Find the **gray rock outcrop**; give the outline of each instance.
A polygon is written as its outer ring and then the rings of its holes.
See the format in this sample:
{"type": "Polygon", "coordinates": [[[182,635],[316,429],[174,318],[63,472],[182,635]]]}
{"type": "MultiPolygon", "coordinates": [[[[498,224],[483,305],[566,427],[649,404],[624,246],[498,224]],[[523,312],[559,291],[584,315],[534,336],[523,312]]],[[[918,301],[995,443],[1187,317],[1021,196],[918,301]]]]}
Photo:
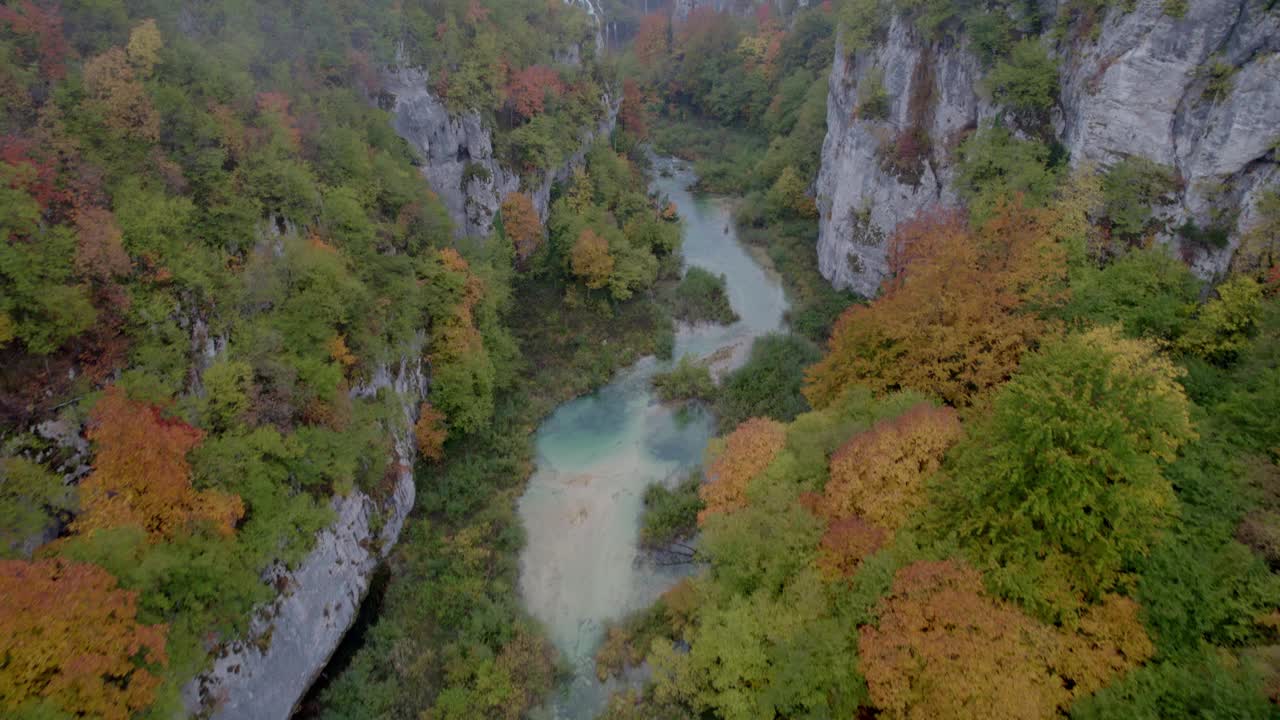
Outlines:
{"type": "Polygon", "coordinates": [[[538,173],[524,180],[495,156],[492,131],[476,111],[453,115],[430,88],[428,74],[420,68],[390,68],[384,72],[384,89],[394,98],[391,110],[396,131],[409,142],[422,161],[422,171],[428,183],[446,207],[460,236],[485,237],[492,231],[494,217],[505,197],[512,192],[523,191],[531,196],[541,218],[546,219],[552,185],[570,177],[574,169],[582,164],[587,150],[596,137],[607,136],[614,128],[618,106],[608,95],[604,96],[602,117],[596,126],[583,129],[578,151],[554,171],[538,173]]]}
{"type": "MultiPolygon", "coordinates": [[[[1224,227],[1230,236],[1226,247],[1185,246],[1183,254],[1201,277],[1219,276],[1226,271],[1242,231],[1256,221],[1255,205],[1261,191],[1277,182],[1276,142],[1280,132],[1280,14],[1258,0],[1199,0],[1180,19],[1166,15],[1163,0],[1137,0],[1130,11],[1114,5],[1107,11],[1095,36],[1076,38],[1070,33],[1058,45],[1060,93],[1053,129],[1074,163],[1089,161],[1104,167],[1124,158],[1139,156],[1173,167],[1179,180],[1176,196],[1158,211],[1160,242],[1182,244],[1174,229],[1190,221],[1201,227],[1224,227]],[[1229,89],[1218,98],[1206,95],[1210,66],[1230,68],[1229,89]]],[[[821,216],[818,252],[821,271],[834,285],[872,296],[886,272],[886,241],[898,224],[928,206],[955,206],[953,150],[963,133],[1000,114],[981,90],[983,71],[962,35],[958,42],[927,42],[901,17],[893,19],[881,41],[850,56],[839,44],[829,81],[828,130],[816,192],[821,216]],[[884,155],[905,130],[922,127],[932,141],[919,176],[905,179],[885,170],[884,155]],[[873,73],[882,77],[890,112],[882,119],[859,116],[858,103],[873,73]]],[[[1051,0],[1041,7],[1051,17],[1057,11],[1051,0]]]]}
{"type": "Polygon", "coordinates": [[[414,349],[398,362],[380,367],[370,382],[352,390],[353,397],[371,397],[383,390],[396,394],[403,414],[392,430],[394,441],[395,480],[386,498],[376,499],[360,490],[332,499],[336,521],[318,534],[314,547],[297,568],[273,567],[264,579],[281,590],[275,601],[257,610],[247,637],[235,642],[214,661],[212,668],[187,684],[182,691],[188,713],[230,720],[285,720],[317,677],[356,618],[376,567],[395,545],[415,500],[413,465],[416,454],[412,429],[420,402],[427,397],[428,385],[419,349],[414,349]]]}

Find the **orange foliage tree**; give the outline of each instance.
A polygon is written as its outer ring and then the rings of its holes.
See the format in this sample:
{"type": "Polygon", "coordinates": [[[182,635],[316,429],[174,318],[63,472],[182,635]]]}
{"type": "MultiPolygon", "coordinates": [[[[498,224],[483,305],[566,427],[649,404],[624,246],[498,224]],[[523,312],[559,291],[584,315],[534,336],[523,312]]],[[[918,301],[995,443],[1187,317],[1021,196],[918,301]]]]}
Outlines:
{"type": "Polygon", "coordinates": [[[706,507],[699,512],[698,520],[701,524],[711,514],[739,509],[746,505],[746,489],[748,482],[769,466],[783,448],[786,441],[786,426],[768,418],[751,418],[743,423],[709,451],[714,457],[707,470],[709,481],[698,490],[706,507]]]}
{"type": "Polygon", "coordinates": [[[130,260],[123,247],[122,234],[113,214],[107,210],[99,208],[86,208],[77,213],[76,222],[78,237],[75,265],[78,273],[82,276],[103,281],[126,274],[130,268],[130,260]]]}
{"type": "Polygon", "coordinates": [[[1153,648],[1138,618],[1136,604],[1112,596],[1092,620],[1082,621],[1080,630],[1061,630],[1039,624],[1011,606],[986,596],[978,571],[954,561],[921,562],[902,568],[895,577],[891,590],[879,603],[879,625],[860,628],[860,654],[871,698],[886,718],[940,719],[977,717],[999,719],[1051,718],[1067,708],[1075,697],[1096,691],[1114,674],[1136,665],[1152,655],[1153,648]]]}
{"type": "Polygon", "coordinates": [[[448,437],[448,431],[445,425],[445,414],[434,408],[430,402],[421,404],[419,411],[419,416],[414,426],[414,433],[420,456],[437,462],[443,458],[443,446],[448,437]]]}
{"type": "Polygon", "coordinates": [[[190,482],[191,471],[186,456],[203,438],[203,432],[179,420],[164,417],[156,406],[130,401],[119,388],[111,386],[93,409],[88,437],[96,443],[98,448],[93,471],[80,485],[83,510],[72,525],[73,531],[85,533],[96,529],[135,525],[146,531],[152,539],[173,538],[195,521],[210,520],[220,532],[230,535],[245,511],[239,496],[211,490],[196,492],[190,482]]]}
{"type": "Polygon", "coordinates": [[[858,515],[883,529],[893,531],[900,527],[910,514],[925,502],[924,480],[939,468],[944,454],[960,438],[962,428],[954,410],[921,403],[896,418],[879,422],[869,430],[853,437],[833,455],[830,465],[830,476],[818,508],[820,514],[832,520],[858,515]]]}
{"type": "Polygon", "coordinates": [[[969,405],[980,393],[1005,381],[1017,367],[1022,355],[1050,326],[1036,311],[1049,308],[1064,300],[1066,252],[1056,238],[1054,214],[1050,210],[1021,208],[1017,203],[1003,205],[986,225],[971,232],[960,213],[936,211],[921,216],[899,228],[890,245],[891,276],[885,283],[882,296],[869,305],[854,305],[837,321],[826,358],[809,370],[805,395],[816,409],[830,405],[850,384],[865,384],[879,393],[907,387],[935,395],[955,406],[969,405]]]}
{"type": "Polygon", "coordinates": [[[831,579],[851,577],[861,564],[862,560],[879,550],[887,542],[888,534],[885,530],[855,516],[837,520],[831,523],[820,542],[817,563],[824,576],[831,579]]]}
{"type": "Polygon", "coordinates": [[[136,622],[137,593],[119,589],[115,578],[98,566],[55,559],[32,562],[13,560],[0,561],[0,676],[0,710],[15,711],[26,702],[45,700],[69,715],[125,720],[151,704],[161,680],[145,666],[167,663],[165,625],[146,626],[136,622]]]}
{"type": "Polygon", "coordinates": [[[582,231],[573,246],[571,253],[571,266],[574,274],[583,280],[589,289],[600,289],[607,285],[614,268],[614,259],[610,253],[607,241],[592,229],[588,228],[582,231]]]}
{"type": "Polygon", "coordinates": [[[542,224],[532,200],[526,193],[512,192],[505,197],[501,205],[502,226],[507,235],[513,242],[518,260],[523,263],[536,251],[543,241],[543,229],[542,224]]]}

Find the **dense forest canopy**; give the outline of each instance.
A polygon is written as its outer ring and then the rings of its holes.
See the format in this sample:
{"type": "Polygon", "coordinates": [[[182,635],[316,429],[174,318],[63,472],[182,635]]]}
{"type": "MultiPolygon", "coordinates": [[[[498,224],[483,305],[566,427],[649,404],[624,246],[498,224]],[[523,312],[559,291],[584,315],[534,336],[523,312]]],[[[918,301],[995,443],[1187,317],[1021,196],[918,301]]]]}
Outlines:
{"type": "MultiPolygon", "coordinates": [[[[700,474],[646,494],[640,543],[657,551],[678,546],[697,570],[648,609],[612,627],[596,661],[601,678],[647,662],[648,681],[613,696],[605,718],[1086,718],[1279,717],[1280,676],[1280,186],[1262,189],[1248,231],[1236,237],[1225,220],[1165,229],[1158,210],[1183,181],[1172,168],[1135,154],[1102,167],[1073,162],[1053,132],[1062,62],[1119,4],[1073,0],[1050,10],[1016,3],[863,0],[811,5],[606,2],[585,7],[553,0],[5,1],[0,16],[0,715],[28,720],[183,716],[182,688],[240,641],[270,645],[253,618],[287,586],[265,581],[301,564],[345,497],[386,509],[407,473],[418,500],[376,593],[377,619],[309,698],[305,713],[328,718],[522,718],[552,695],[563,673],[545,630],[524,611],[515,586],[523,532],[513,506],[535,462],[530,436],[546,413],[648,353],[671,359],[677,322],[736,322],[722,277],[682,267],[680,209],[650,191],[654,152],[690,160],[701,190],[740,197],[735,218],[742,241],[782,277],[792,303],[788,331],[759,338],[742,366],[720,376],[687,357],[654,379],[661,400],[709,405],[721,426],[700,474]],[[889,271],[874,298],[833,290],[815,258],[832,64],[875,48],[895,17],[938,48],[961,43],[983,72],[981,92],[1001,114],[948,146],[958,207],[928,209],[886,236],[889,271]],[[416,67],[452,118],[472,118],[520,186],[502,194],[490,237],[463,237],[422,174],[423,156],[394,130],[386,73],[416,67]],[[1227,275],[1204,279],[1184,262],[1196,249],[1238,247],[1227,275]],[[1182,257],[1160,241],[1181,237],[1182,257]]],[[[920,120],[935,100],[922,94],[902,130],[880,137],[879,167],[903,181],[920,182],[935,146],[920,120]]],[[[893,100],[874,72],[861,84],[855,117],[885,121],[893,100]]],[[[1204,75],[1209,98],[1230,93],[1231,66],[1204,75]]],[[[483,165],[467,164],[462,184],[493,181],[483,165]]],[[[1187,4],[1165,0],[1161,12],[1180,20],[1187,4]]]]}

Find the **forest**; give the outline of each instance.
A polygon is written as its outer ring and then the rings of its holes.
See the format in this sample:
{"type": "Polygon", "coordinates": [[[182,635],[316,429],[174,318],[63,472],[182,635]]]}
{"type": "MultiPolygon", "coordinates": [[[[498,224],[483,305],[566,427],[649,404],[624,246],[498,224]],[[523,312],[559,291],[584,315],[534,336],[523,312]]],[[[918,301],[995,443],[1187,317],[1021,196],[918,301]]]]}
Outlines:
{"type": "MultiPolygon", "coordinates": [[[[1136,154],[1104,165],[1071,158],[1057,131],[1071,50],[1136,4],[1076,0],[1043,6],[977,0],[577,4],[551,0],[215,0],[6,0],[0,10],[0,717],[27,720],[264,716],[202,685],[223,659],[271,650],[271,618],[299,588],[290,584],[360,512],[361,599],[282,718],[541,718],[573,672],[519,593],[524,529],[517,503],[538,463],[537,428],[561,404],[592,392],[649,355],[668,365],[652,379],[656,404],[711,412],[717,430],[698,471],[644,492],[638,554],[680,558],[688,572],[654,603],[605,627],[592,672],[620,682],[599,718],[1280,718],[1280,174],[1247,193],[1225,177],[1211,222],[1168,219],[1187,183],[1177,168],[1136,154]],[[930,137],[927,93],[906,100],[912,114],[900,123],[881,68],[860,79],[854,119],[879,124],[878,171],[916,188],[946,174],[956,202],[927,207],[879,236],[888,269],[871,297],[832,284],[817,249],[828,200],[818,188],[832,129],[833,65],[864,58],[901,28],[943,52],[962,45],[982,74],[978,90],[997,116],[954,137],[930,137]],[[689,163],[702,195],[733,198],[733,233],[786,290],[786,328],[755,339],[738,366],[722,372],[673,350],[688,327],[739,323],[724,276],[683,262],[687,209],[652,189],[667,155],[689,163]],[[433,188],[433,159],[405,135],[389,75],[420,68],[448,126],[468,139],[448,160],[462,182],[433,188]],[[492,233],[468,237],[449,201],[492,217],[492,233]],[[1223,272],[1205,275],[1199,259],[1227,250],[1223,272]]],[[[1196,78],[1210,104],[1228,97],[1244,72],[1219,57],[1196,78]]],[[[1156,14],[1183,23],[1194,3],[1162,0],[1156,14]]],[[[1251,168],[1280,164],[1280,104],[1270,148],[1251,168]]],[[[1276,3],[1243,0],[1264,22],[1277,23],[1276,3]]]]}

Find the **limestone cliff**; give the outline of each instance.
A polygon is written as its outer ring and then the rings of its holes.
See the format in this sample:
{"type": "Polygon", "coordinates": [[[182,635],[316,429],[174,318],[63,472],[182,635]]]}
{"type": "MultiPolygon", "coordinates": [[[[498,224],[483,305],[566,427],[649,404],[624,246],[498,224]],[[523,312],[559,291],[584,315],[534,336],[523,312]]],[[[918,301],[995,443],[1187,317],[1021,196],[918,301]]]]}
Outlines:
{"type": "MultiPolygon", "coordinates": [[[[1175,168],[1179,181],[1175,199],[1158,210],[1161,242],[1180,243],[1173,229],[1190,219],[1202,226],[1226,223],[1231,236],[1225,248],[1184,253],[1200,276],[1209,277],[1224,273],[1242,230],[1250,227],[1259,191],[1280,180],[1275,148],[1280,122],[1280,14],[1257,0],[1196,0],[1181,19],[1166,15],[1163,0],[1137,0],[1129,10],[1116,4],[1107,11],[1096,34],[1057,42],[1060,92],[1052,126],[1074,164],[1090,160],[1104,167],[1124,157],[1141,156],[1175,168]],[[1206,95],[1210,64],[1232,67],[1229,91],[1215,99],[1206,95]]],[[[956,205],[952,152],[963,134],[1000,114],[981,89],[982,69],[963,35],[955,42],[927,42],[906,20],[894,17],[880,42],[851,55],[838,45],[829,81],[828,129],[816,191],[821,215],[818,251],[822,273],[835,285],[873,295],[886,271],[886,240],[898,224],[929,205],[956,205]],[[927,131],[931,146],[918,177],[903,178],[882,168],[881,147],[917,125],[927,131]],[[882,79],[889,107],[883,119],[859,116],[858,100],[872,74],[882,79]]],[[[1041,8],[1050,18],[1057,11],[1051,0],[1041,8]]]]}
{"type": "Polygon", "coordinates": [[[574,168],[582,164],[586,150],[594,138],[611,133],[616,120],[617,106],[607,95],[603,98],[604,112],[598,126],[582,129],[580,149],[557,169],[522,180],[518,173],[504,165],[494,154],[492,129],[485,124],[479,113],[451,114],[442,101],[431,90],[426,71],[402,67],[389,69],[384,74],[384,88],[390,97],[394,128],[409,143],[422,160],[422,171],[428,182],[447,208],[459,235],[483,237],[491,233],[494,217],[506,195],[519,190],[530,194],[539,213],[545,221],[552,185],[569,177],[574,168]]]}
{"type": "Polygon", "coordinates": [[[265,579],[281,590],[275,601],[257,610],[247,637],[234,643],[214,661],[212,668],[192,681],[182,690],[188,713],[232,720],[286,720],[323,668],[356,617],[375,569],[396,543],[415,500],[413,467],[416,456],[412,428],[420,402],[427,397],[428,381],[423,368],[420,347],[410,348],[399,362],[379,367],[370,382],[352,390],[353,397],[371,397],[381,391],[395,393],[403,414],[391,431],[394,439],[395,480],[386,497],[377,500],[361,490],[332,500],[336,521],[317,536],[315,546],[296,569],[273,567],[265,579]]]}

